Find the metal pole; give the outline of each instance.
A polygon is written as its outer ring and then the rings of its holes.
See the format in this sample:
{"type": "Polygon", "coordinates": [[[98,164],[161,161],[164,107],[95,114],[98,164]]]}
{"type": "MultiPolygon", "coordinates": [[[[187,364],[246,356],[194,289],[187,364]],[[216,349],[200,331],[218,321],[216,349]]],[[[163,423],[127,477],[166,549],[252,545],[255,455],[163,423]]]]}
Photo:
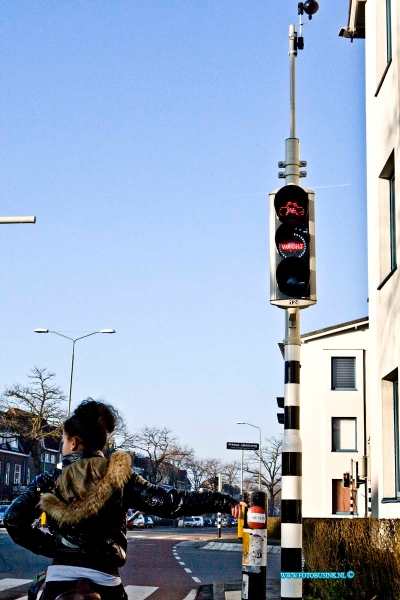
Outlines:
{"type": "Polygon", "coordinates": [[[289,48],[290,70],[290,136],[285,143],[285,181],[286,185],[291,183],[299,186],[300,172],[300,145],[299,141],[296,137],[296,68],[297,46],[297,33],[294,25],[290,25],[289,30],[289,48]]]}
{"type": "Polygon", "coordinates": [[[17,216],[13,217],[0,217],[0,224],[9,224],[28,223],[36,223],[36,217],[34,216],[17,216]]]}
{"type": "Polygon", "coordinates": [[[241,455],[241,499],[243,499],[243,477],[244,459],[244,451],[242,448],[241,455]]]}
{"type": "Polygon", "coordinates": [[[267,493],[260,491],[250,491],[244,493],[244,500],[248,506],[245,508],[243,536],[242,557],[242,600],[265,600],[266,596],[267,545],[267,528],[268,498],[267,493]]]}
{"type": "MultiPolygon", "coordinates": [[[[281,547],[281,572],[302,572],[302,447],[300,433],[300,312],[298,308],[287,308],[285,312],[285,335],[284,350],[285,370],[284,419],[284,432],[282,446],[281,547]]],[[[296,136],[296,73],[297,35],[294,24],[289,26],[290,90],[290,138],[286,140],[285,149],[285,183],[299,185],[300,175],[300,144],[296,136]]],[[[302,580],[293,578],[281,578],[281,600],[302,598],[302,580]]]]}
{"type": "Polygon", "coordinates": [[[68,410],[67,417],[71,416],[70,415],[71,404],[72,396],[72,386],[73,376],[74,358],[74,354],[75,340],[73,340],[72,353],[71,361],[70,378],[69,394],[68,405],[68,410]]]}
{"type": "Polygon", "coordinates": [[[295,25],[289,25],[289,47],[290,69],[290,138],[296,138],[296,67],[297,45],[297,34],[295,30],[295,25]]]}
{"type": "Polygon", "coordinates": [[[261,490],[261,453],[261,429],[259,428],[260,435],[259,450],[259,487],[260,492],[261,490]]]}
{"type": "MultiPolygon", "coordinates": [[[[222,515],[219,511],[217,514],[217,537],[220,538],[221,538],[221,517],[222,515]]],[[[221,492],[222,490],[222,476],[220,472],[217,476],[218,478],[218,491],[221,492]]]]}
{"type": "MultiPolygon", "coordinates": [[[[300,435],[300,314],[299,308],[288,308],[286,312],[286,330],[284,350],[285,368],[284,432],[282,446],[282,482],[281,521],[281,572],[302,572],[302,447],[300,435]]],[[[302,598],[302,580],[293,578],[281,578],[281,600],[302,598]]]]}
{"type": "MultiPolygon", "coordinates": [[[[238,519],[238,539],[242,539],[243,537],[244,515],[244,508],[242,505],[241,509],[241,513],[238,519]]],[[[243,500],[243,479],[244,459],[244,451],[242,447],[241,456],[241,500],[243,500]]]]}

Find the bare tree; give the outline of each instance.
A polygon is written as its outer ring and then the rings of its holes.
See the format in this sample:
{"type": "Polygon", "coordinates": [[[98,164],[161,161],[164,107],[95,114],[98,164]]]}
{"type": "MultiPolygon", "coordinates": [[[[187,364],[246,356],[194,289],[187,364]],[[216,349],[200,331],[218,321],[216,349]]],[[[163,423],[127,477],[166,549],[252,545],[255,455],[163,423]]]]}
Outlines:
{"type": "Polygon", "coordinates": [[[223,474],[225,482],[230,486],[235,486],[238,482],[238,475],[241,469],[241,464],[237,461],[232,461],[223,465],[222,475],[223,474]]]}
{"type": "MultiPolygon", "coordinates": [[[[261,474],[261,484],[267,489],[269,496],[269,503],[268,510],[269,516],[273,516],[275,509],[275,500],[281,489],[281,452],[282,438],[271,437],[266,439],[263,445],[261,453],[261,463],[262,467],[261,474]]],[[[259,455],[256,451],[246,466],[246,471],[252,475],[258,475],[259,455]]]]}
{"type": "Polygon", "coordinates": [[[178,444],[171,450],[171,455],[168,461],[172,466],[173,468],[170,475],[170,485],[176,486],[178,482],[179,475],[179,471],[183,470],[187,471],[190,465],[194,458],[194,449],[186,445],[182,446],[178,444]]]}
{"type": "Polygon", "coordinates": [[[171,464],[176,449],[179,443],[178,438],[173,435],[171,430],[166,427],[161,428],[154,426],[143,426],[137,433],[133,434],[131,440],[132,447],[137,449],[149,460],[149,480],[153,483],[160,483],[165,475],[167,463],[171,464]]]}
{"type": "Polygon", "coordinates": [[[223,462],[219,459],[212,458],[204,460],[205,475],[205,479],[212,485],[213,489],[217,489],[217,477],[219,473],[222,473],[223,469],[223,462]]]}
{"type": "Polygon", "coordinates": [[[46,368],[40,368],[35,366],[28,377],[31,381],[30,385],[22,385],[18,383],[5,389],[0,399],[0,428],[2,432],[11,436],[17,434],[23,438],[33,459],[35,474],[41,473],[41,455],[43,440],[47,437],[57,438],[61,436],[62,430],[62,423],[66,416],[66,409],[63,405],[66,399],[60,387],[52,383],[56,374],[48,372],[46,368]]]}
{"type": "Polygon", "coordinates": [[[134,444],[134,437],[129,431],[126,422],[120,413],[119,415],[116,426],[113,432],[108,441],[108,445],[113,451],[118,449],[127,451],[131,450],[134,444]]]}
{"type": "Polygon", "coordinates": [[[194,457],[189,463],[188,466],[189,476],[191,480],[193,486],[196,491],[201,487],[205,480],[207,476],[207,470],[206,461],[203,459],[198,459],[194,457]]]}

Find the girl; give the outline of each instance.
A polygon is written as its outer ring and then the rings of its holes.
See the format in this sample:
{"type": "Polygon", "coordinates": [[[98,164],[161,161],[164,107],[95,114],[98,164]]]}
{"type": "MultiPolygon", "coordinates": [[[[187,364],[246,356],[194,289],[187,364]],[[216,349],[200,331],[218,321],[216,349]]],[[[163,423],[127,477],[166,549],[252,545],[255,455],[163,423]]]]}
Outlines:
{"type": "Polygon", "coordinates": [[[102,451],[106,444],[108,434],[112,433],[117,423],[118,413],[113,407],[102,402],[87,399],[78,406],[75,411],[64,423],[62,439],[62,468],[38,475],[21,495],[12,503],[5,516],[4,524],[13,541],[37,554],[48,556],[53,560],[47,571],[43,600],[53,600],[59,595],[74,589],[79,579],[89,579],[93,590],[99,593],[102,600],[124,600],[125,594],[118,568],[125,564],[127,547],[126,532],[126,514],[129,507],[161,517],[176,518],[183,515],[200,515],[206,512],[232,512],[233,516],[239,517],[240,509],[238,502],[230,496],[219,492],[187,492],[174,489],[168,490],[152,484],[133,472],[129,454],[115,451],[107,460],[102,451]],[[39,517],[42,511],[46,512],[49,532],[32,527],[32,523],[39,517]]]}

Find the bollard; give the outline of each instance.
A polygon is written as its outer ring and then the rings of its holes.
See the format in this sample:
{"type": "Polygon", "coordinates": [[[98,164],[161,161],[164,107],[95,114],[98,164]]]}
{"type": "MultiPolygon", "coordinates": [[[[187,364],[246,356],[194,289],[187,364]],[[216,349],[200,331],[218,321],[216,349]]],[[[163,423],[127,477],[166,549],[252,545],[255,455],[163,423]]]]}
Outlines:
{"type": "Polygon", "coordinates": [[[266,492],[258,491],[249,491],[244,493],[244,500],[248,506],[245,510],[244,520],[243,537],[242,566],[242,600],[265,600],[266,596],[266,578],[267,556],[267,510],[268,498],[266,492]]]}
{"type": "Polygon", "coordinates": [[[222,513],[217,513],[217,538],[221,538],[221,517],[222,513]]]}
{"type": "MultiPolygon", "coordinates": [[[[221,518],[222,514],[221,513],[217,513],[217,537],[220,538],[221,538],[221,518]]],[[[218,486],[218,491],[221,492],[222,490],[222,474],[220,473],[219,472],[217,476],[218,486]]]]}
{"type": "Polygon", "coordinates": [[[238,539],[243,539],[243,535],[244,519],[245,507],[243,506],[241,506],[241,514],[239,518],[238,519],[238,531],[237,535],[238,539]]]}

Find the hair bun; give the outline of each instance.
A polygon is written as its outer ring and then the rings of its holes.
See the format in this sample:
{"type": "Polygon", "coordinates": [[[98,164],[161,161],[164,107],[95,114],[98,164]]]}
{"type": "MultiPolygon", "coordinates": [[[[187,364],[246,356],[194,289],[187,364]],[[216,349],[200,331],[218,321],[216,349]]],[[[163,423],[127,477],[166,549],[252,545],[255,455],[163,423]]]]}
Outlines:
{"type": "Polygon", "coordinates": [[[78,436],[83,445],[86,449],[102,449],[106,443],[107,435],[113,432],[120,418],[117,410],[110,405],[103,402],[93,400],[92,398],[88,398],[75,408],[73,415],[66,420],[63,427],[69,436],[78,436]]]}

